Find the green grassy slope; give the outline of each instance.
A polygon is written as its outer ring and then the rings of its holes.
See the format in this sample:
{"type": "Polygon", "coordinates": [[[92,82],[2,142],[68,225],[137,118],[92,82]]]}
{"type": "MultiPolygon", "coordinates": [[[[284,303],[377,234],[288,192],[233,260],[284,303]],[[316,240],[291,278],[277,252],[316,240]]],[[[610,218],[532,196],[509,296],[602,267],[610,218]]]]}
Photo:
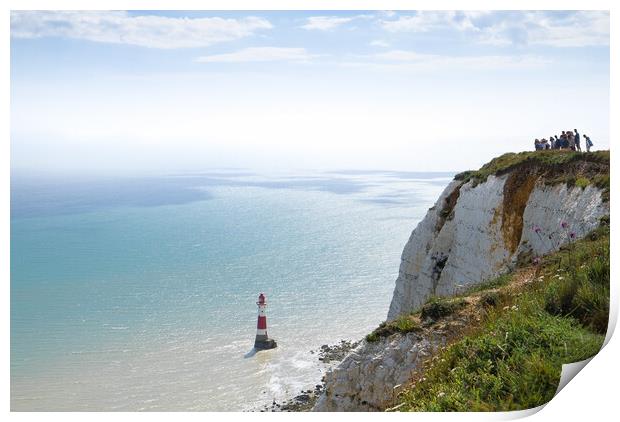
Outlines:
{"type": "MultiPolygon", "coordinates": [[[[602,345],[607,325],[609,309],[609,218],[601,220],[601,226],[586,238],[567,245],[557,252],[542,258],[540,262],[517,270],[456,299],[447,299],[452,304],[465,302],[470,304],[469,308],[459,311],[460,305],[447,306],[445,312],[436,314],[440,318],[450,312],[476,312],[483,316],[466,331],[457,335],[451,344],[427,362],[398,396],[390,409],[402,411],[491,411],[524,409],[538,406],[552,399],[559,382],[562,364],[583,360],[596,354],[602,345]],[[530,278],[522,277],[526,271],[530,278]]],[[[404,317],[371,333],[368,340],[373,341],[397,331],[405,332],[417,329],[424,319],[418,312],[404,317]]],[[[430,303],[442,303],[437,298],[430,303]]]]}

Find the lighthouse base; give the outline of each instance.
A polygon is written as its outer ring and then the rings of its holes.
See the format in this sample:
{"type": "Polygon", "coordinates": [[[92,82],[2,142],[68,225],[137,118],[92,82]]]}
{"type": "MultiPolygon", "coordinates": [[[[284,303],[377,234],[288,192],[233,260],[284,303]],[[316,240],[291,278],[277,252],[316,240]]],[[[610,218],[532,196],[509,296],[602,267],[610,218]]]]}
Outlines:
{"type": "Polygon", "coordinates": [[[258,350],[264,350],[273,349],[277,347],[277,345],[276,341],[272,339],[260,340],[257,339],[254,344],[254,348],[258,350]]]}

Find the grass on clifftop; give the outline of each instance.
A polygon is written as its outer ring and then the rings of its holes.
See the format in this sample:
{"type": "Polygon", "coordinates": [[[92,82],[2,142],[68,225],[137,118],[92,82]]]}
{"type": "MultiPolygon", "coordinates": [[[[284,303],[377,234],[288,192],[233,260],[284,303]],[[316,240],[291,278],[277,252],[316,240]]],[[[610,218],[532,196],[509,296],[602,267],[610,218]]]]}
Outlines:
{"type": "Polygon", "coordinates": [[[510,285],[510,274],[497,283],[490,283],[491,291],[477,290],[480,295],[480,305],[487,309],[486,316],[481,322],[426,363],[425,367],[398,396],[394,408],[403,411],[496,411],[532,408],[548,402],[554,395],[559,382],[562,364],[583,360],[596,354],[601,348],[607,326],[609,307],[609,220],[604,218],[600,227],[586,238],[564,247],[558,252],[545,257],[540,264],[531,270],[535,278],[524,285],[510,285]]]}
{"type": "MultiPolygon", "coordinates": [[[[500,175],[523,163],[539,164],[547,166],[561,165],[581,161],[595,163],[609,164],[610,155],[609,151],[599,151],[588,153],[584,153],[565,150],[548,150],[544,151],[531,151],[516,153],[507,153],[495,158],[476,171],[467,171],[457,174],[454,179],[466,182],[473,181],[474,185],[486,181],[489,175],[500,175]]],[[[609,182],[609,174],[607,171],[607,185],[609,182]]],[[[605,184],[602,180],[598,183],[605,184]]]]}

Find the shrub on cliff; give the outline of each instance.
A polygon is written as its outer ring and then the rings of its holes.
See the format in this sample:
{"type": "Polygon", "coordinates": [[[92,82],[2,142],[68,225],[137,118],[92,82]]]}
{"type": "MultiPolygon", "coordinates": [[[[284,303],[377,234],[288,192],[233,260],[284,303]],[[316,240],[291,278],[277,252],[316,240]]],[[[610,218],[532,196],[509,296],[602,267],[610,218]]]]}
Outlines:
{"type": "Polygon", "coordinates": [[[484,307],[496,307],[504,303],[508,300],[509,296],[501,291],[488,291],[483,293],[480,297],[480,304],[484,307]]]}
{"type": "Polygon", "coordinates": [[[436,321],[452,314],[456,311],[464,307],[467,303],[464,298],[456,298],[450,299],[433,297],[421,308],[421,320],[429,320],[436,321]]]}
{"type": "Polygon", "coordinates": [[[384,338],[396,333],[405,334],[407,333],[421,330],[419,322],[414,314],[402,315],[393,321],[381,323],[376,329],[365,337],[366,341],[370,343],[376,342],[383,338],[384,338]]]}

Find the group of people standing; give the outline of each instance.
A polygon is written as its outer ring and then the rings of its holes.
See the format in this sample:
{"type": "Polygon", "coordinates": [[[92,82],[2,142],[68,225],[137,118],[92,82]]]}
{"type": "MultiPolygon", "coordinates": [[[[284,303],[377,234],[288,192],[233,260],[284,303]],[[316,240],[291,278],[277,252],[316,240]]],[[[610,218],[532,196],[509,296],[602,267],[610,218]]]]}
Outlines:
{"type": "MultiPolygon", "coordinates": [[[[534,144],[535,146],[535,150],[562,149],[569,149],[575,151],[581,151],[581,136],[575,128],[574,131],[563,131],[559,137],[556,135],[550,136],[548,140],[544,138],[540,140],[536,138],[534,144]]],[[[582,135],[585,142],[586,151],[589,152],[593,144],[590,138],[585,134],[582,135]]]]}

